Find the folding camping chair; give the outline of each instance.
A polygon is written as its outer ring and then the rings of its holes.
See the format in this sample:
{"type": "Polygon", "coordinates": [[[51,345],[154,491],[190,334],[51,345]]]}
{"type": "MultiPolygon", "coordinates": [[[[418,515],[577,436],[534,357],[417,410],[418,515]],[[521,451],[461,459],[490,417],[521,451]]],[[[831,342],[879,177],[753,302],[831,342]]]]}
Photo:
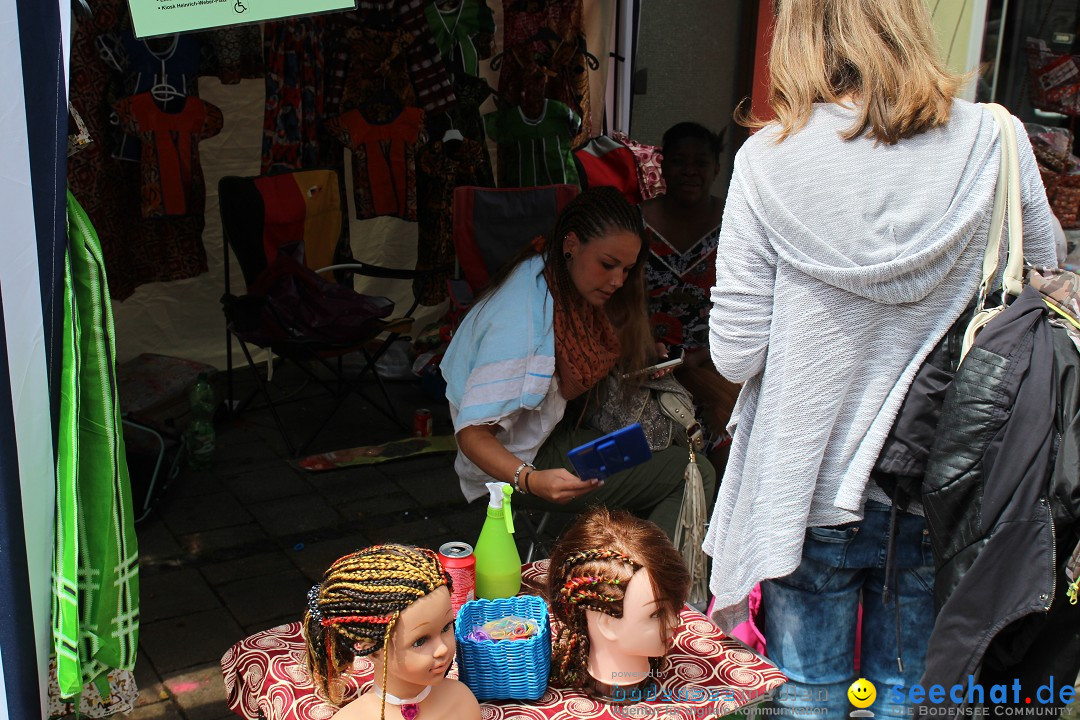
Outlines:
{"type": "Polygon", "coordinates": [[[473,298],[487,287],[491,277],[527,243],[537,236],[552,233],[559,211],[580,192],[577,186],[565,184],[527,188],[495,188],[464,186],[455,188],[453,198],[453,239],[458,267],[454,278],[449,281],[449,291],[453,314],[459,318],[470,306],[473,298]]]}
{"type": "Polygon", "coordinates": [[[324,428],[350,393],[355,392],[404,430],[408,428],[397,413],[376,364],[392,343],[411,328],[416,299],[402,318],[387,320],[394,304],[385,298],[360,295],[352,290],[352,274],[412,281],[428,274],[422,271],[386,268],[365,263],[334,263],[342,254],[337,249],[348,242],[339,176],[334,170],[299,170],[254,177],[223,177],[219,183],[219,202],[225,245],[224,257],[225,293],[222,300],[227,322],[227,394],[230,411],[240,412],[258,392],[263,395],[290,453],[300,455],[324,428]],[[284,361],[290,361],[335,398],[335,404],[309,436],[295,445],[278,411],[277,405],[250,352],[249,345],[265,348],[284,361]],[[232,376],[232,338],[237,340],[258,385],[249,397],[234,406],[232,376]],[[281,279],[294,282],[301,291],[287,317],[268,297],[266,285],[281,279]],[[240,264],[249,293],[237,298],[230,293],[230,248],[240,264]],[[343,307],[357,307],[372,315],[359,318],[352,312],[328,313],[326,307],[311,301],[324,292],[343,307]],[[342,356],[357,351],[365,361],[359,374],[350,379],[344,371],[342,356]],[[381,404],[365,395],[360,385],[370,374],[382,396],[381,404]],[[291,322],[304,313],[311,323],[298,324],[291,322]],[[318,372],[320,368],[330,372],[331,382],[318,372]],[[341,283],[334,288],[336,273],[341,273],[341,283]]]}
{"type": "MultiPolygon", "coordinates": [[[[539,235],[547,235],[553,231],[558,214],[579,192],[577,185],[562,184],[528,188],[493,188],[465,186],[455,188],[453,199],[453,237],[458,270],[448,284],[454,322],[467,311],[474,297],[486,289],[491,279],[503,265],[514,257],[521,247],[539,235]]],[[[526,563],[547,555],[554,538],[544,534],[551,521],[550,513],[544,513],[535,521],[528,510],[520,509],[515,512],[515,521],[527,540],[526,563]]]]}

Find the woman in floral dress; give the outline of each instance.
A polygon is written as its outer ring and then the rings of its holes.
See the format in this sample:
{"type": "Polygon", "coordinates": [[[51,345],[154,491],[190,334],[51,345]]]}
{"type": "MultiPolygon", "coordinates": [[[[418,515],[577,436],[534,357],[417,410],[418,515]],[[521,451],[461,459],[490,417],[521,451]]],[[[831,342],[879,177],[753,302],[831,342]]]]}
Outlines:
{"type": "Polygon", "coordinates": [[[677,372],[677,377],[693,394],[712,441],[709,457],[722,472],[728,439],[725,428],[739,389],[715,372],[708,353],[709,292],[715,281],[716,251],[724,204],[723,199],[710,193],[719,168],[719,155],[723,147],[722,136],[697,123],[681,121],[664,133],[661,166],[667,192],[642,204],[642,213],[650,248],[646,273],[649,308],[656,340],[667,345],[684,345],[684,364],[677,372]]]}

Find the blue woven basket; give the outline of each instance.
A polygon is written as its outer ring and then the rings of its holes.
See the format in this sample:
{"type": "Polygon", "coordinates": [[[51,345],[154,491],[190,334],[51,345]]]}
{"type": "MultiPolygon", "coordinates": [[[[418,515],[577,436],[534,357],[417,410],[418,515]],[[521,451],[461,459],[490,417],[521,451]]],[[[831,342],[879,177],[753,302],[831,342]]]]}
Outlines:
{"type": "Polygon", "coordinates": [[[533,595],[522,595],[511,598],[491,600],[481,599],[468,602],[459,609],[456,621],[457,660],[460,680],[465,683],[479,700],[517,699],[538,701],[546,691],[550,669],[551,643],[548,608],[543,599],[533,595]],[[466,638],[476,626],[508,616],[516,616],[536,620],[540,628],[537,634],[524,640],[480,641],[466,638]]]}

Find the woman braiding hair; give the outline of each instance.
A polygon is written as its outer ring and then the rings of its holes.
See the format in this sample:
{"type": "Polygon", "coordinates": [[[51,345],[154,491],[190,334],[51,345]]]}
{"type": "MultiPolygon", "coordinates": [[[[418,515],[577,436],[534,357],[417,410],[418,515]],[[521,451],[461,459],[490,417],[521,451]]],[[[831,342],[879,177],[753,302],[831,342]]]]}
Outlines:
{"type": "MultiPolygon", "coordinates": [[[[577,425],[577,413],[566,413],[568,401],[586,397],[610,373],[628,373],[648,366],[657,356],[645,308],[643,273],[646,252],[640,215],[613,187],[595,187],[583,192],[562,210],[549,237],[525,248],[501,271],[462,322],[441,363],[459,448],[456,466],[464,496],[471,501],[487,495],[484,484],[493,480],[509,482],[519,494],[514,503],[539,510],[580,511],[589,505],[612,504],[647,516],[672,536],[682,499],[686,452],[676,447],[657,452],[650,462],[622,472],[607,486],[596,478],[577,478],[566,459],[567,450],[600,437],[601,433],[577,425]]],[[[700,464],[707,497],[711,497],[715,474],[708,462],[700,464]]]]}

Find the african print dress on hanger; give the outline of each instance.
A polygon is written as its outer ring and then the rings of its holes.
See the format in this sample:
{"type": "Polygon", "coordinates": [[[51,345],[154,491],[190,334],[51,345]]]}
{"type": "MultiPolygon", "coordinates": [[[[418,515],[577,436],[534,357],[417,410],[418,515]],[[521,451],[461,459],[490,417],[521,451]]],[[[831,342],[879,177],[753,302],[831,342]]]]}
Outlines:
{"type": "Polygon", "coordinates": [[[479,61],[491,57],[495,23],[493,13],[484,0],[457,0],[457,5],[443,10],[437,2],[429,2],[425,8],[426,17],[441,55],[451,68],[455,79],[459,72],[476,77],[479,73],[479,61]]]}
{"type": "Polygon", "coordinates": [[[562,103],[552,100],[544,100],[540,115],[534,118],[526,117],[522,108],[517,107],[498,110],[484,116],[488,137],[499,144],[499,187],[532,187],[558,183],[578,184],[579,180],[572,154],[573,140],[581,128],[581,120],[572,110],[562,103]]]}
{"type": "Polygon", "coordinates": [[[205,208],[205,189],[198,151],[198,141],[216,135],[222,128],[222,113],[218,108],[195,97],[187,97],[182,108],[176,113],[162,112],[151,93],[143,93],[118,102],[115,106],[123,129],[141,140],[141,209],[143,217],[202,214],[205,208]]]}
{"type": "MultiPolygon", "coordinates": [[[[429,270],[451,266],[455,258],[453,239],[453,194],[456,187],[470,185],[490,186],[490,169],[482,143],[466,138],[459,141],[434,141],[422,146],[417,157],[417,191],[419,207],[419,220],[416,270],[429,270]]],[[[446,281],[452,276],[451,268],[414,282],[414,293],[423,305],[435,305],[446,299],[448,292],[446,281]]]]}
{"type": "Polygon", "coordinates": [[[416,165],[415,159],[418,146],[423,140],[423,111],[414,107],[406,107],[390,123],[372,123],[358,110],[351,110],[327,122],[327,129],[353,153],[353,171],[355,210],[357,219],[367,219],[379,216],[394,216],[413,221],[417,220],[416,165]]]}
{"type": "Polygon", "coordinates": [[[583,120],[572,142],[575,147],[588,139],[591,122],[588,70],[598,68],[596,59],[587,53],[582,23],[583,8],[581,0],[503,0],[504,52],[492,60],[492,69],[500,69],[499,94],[505,104],[522,106],[532,115],[544,97],[566,104],[583,120]]]}

